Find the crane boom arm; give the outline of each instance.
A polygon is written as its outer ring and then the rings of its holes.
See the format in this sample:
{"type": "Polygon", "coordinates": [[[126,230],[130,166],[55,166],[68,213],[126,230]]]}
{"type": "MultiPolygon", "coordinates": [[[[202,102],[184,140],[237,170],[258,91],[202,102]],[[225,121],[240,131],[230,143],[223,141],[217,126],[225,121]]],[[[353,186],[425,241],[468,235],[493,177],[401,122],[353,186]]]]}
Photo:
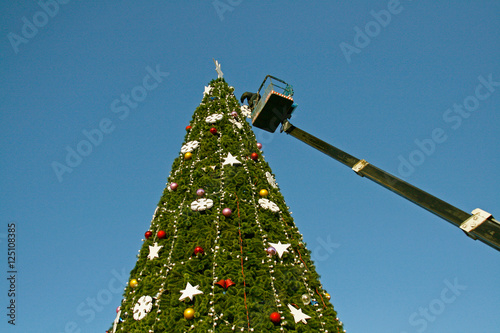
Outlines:
{"type": "Polygon", "coordinates": [[[298,139],[324,153],[354,170],[359,175],[365,177],[394,192],[460,228],[469,236],[474,239],[478,239],[483,242],[499,251],[500,251],[500,223],[491,216],[491,214],[479,209],[474,210],[472,214],[467,213],[432,195],[386,172],[374,166],[362,159],[357,158],[337,148],[294,126],[287,119],[283,123],[282,131],[298,139]]]}

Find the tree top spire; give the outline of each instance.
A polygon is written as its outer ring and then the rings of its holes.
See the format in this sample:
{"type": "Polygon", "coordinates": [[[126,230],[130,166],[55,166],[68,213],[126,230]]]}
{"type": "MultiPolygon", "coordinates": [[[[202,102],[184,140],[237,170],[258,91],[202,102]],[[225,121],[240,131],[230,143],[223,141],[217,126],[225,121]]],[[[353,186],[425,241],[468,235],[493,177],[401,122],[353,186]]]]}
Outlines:
{"type": "Polygon", "coordinates": [[[213,58],[214,63],[216,67],[215,68],[216,72],[217,72],[219,80],[221,78],[223,78],[223,72],[221,70],[221,65],[218,61],[213,58]]]}

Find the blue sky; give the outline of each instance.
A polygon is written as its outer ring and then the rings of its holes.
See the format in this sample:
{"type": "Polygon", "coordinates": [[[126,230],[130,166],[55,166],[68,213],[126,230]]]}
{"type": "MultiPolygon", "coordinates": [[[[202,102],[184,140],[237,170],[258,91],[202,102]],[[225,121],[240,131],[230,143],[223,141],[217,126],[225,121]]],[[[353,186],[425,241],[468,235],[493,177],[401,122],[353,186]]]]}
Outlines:
{"type": "MultiPolygon", "coordinates": [[[[194,1],[110,1],[0,1],[1,32],[0,59],[1,212],[0,237],[2,276],[7,277],[7,224],[16,223],[16,327],[7,323],[9,281],[0,279],[1,330],[7,332],[104,332],[114,319],[123,286],[131,270],[173,162],[179,152],[190,117],[203,96],[203,87],[216,76],[212,57],[220,61],[226,82],[235,87],[237,96],[246,91],[255,91],[268,73],[293,84],[298,107],[292,119],[292,124],[429,192],[467,212],[479,207],[500,218],[498,194],[500,77],[499,1],[348,1],[292,1],[254,2],[246,0],[194,1]],[[68,152],[80,149],[85,156],[67,158],[68,152]],[[132,94],[138,98],[128,105],[121,99],[132,94]],[[53,165],[67,166],[56,172],[53,165]]],[[[285,134],[254,130],[296,221],[316,261],[317,270],[348,333],[480,332],[495,333],[500,325],[500,252],[467,237],[459,229],[356,174],[344,166],[285,134]]]]}

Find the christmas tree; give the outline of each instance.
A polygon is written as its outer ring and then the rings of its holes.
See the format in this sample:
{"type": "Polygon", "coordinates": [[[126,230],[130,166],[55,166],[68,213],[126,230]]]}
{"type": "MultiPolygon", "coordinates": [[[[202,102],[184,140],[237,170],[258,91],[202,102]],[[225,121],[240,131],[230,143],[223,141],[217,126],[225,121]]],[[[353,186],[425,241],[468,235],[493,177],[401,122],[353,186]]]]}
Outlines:
{"type": "Polygon", "coordinates": [[[241,107],[222,75],[220,66],[216,64],[219,78],[211,81],[204,91],[202,102],[195,110],[178,157],[174,161],[165,190],[159,202],[139,253],[136,265],[133,269],[114,323],[108,332],[343,332],[342,325],[329,301],[330,296],[322,287],[310,255],[292,218],[270,168],[266,162],[250,126],[244,119],[250,114],[247,106],[241,107]]]}

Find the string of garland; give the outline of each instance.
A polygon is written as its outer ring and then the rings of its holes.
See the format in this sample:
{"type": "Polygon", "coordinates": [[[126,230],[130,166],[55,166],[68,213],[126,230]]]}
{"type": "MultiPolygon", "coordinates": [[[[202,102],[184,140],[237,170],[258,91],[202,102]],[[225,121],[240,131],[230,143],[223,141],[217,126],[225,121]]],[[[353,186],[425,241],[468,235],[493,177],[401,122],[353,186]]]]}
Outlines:
{"type": "MultiPolygon", "coordinates": [[[[216,328],[218,324],[218,320],[221,319],[221,316],[216,314],[214,306],[215,300],[215,286],[219,277],[216,274],[216,269],[218,266],[217,260],[218,254],[220,247],[218,243],[220,232],[219,218],[223,205],[224,205],[225,193],[223,190],[224,182],[224,172],[221,166],[222,156],[222,151],[220,142],[221,138],[219,135],[217,138],[217,161],[220,168],[220,172],[219,176],[221,180],[219,188],[219,192],[221,196],[220,202],[216,209],[216,219],[214,220],[214,224],[216,228],[216,237],[214,241],[214,245],[212,250],[213,254],[212,275],[212,284],[211,288],[212,290],[210,294],[212,298],[209,304],[211,305],[208,315],[212,317],[213,323],[212,321],[213,328],[208,332],[215,332],[216,328]]],[[[208,114],[212,114],[209,106],[207,109],[208,114]]]]}
{"type": "MultiPolygon", "coordinates": [[[[250,163],[248,159],[242,164],[247,174],[249,184],[252,190],[251,193],[251,203],[254,208],[253,212],[254,216],[253,218],[260,232],[260,237],[262,241],[262,249],[266,249],[268,241],[267,236],[264,232],[263,228],[259,220],[257,208],[258,206],[255,196],[257,189],[251,178],[251,174],[248,167],[250,163]]],[[[272,291],[273,291],[274,301],[276,307],[276,311],[283,317],[283,313],[281,309],[282,304],[278,294],[275,287],[274,282],[275,278],[273,274],[274,272],[274,264],[270,264],[274,261],[270,258],[265,261],[267,262],[269,275],[270,276],[269,281],[272,291]]],[[[243,143],[244,141],[240,134],[239,139],[244,149],[243,143]]],[[[286,322],[282,322],[281,325],[280,330],[283,331],[283,326],[286,322]]],[[[264,258],[262,261],[264,264],[264,258]]]]}
{"type": "Polygon", "coordinates": [[[247,326],[249,330],[250,328],[250,322],[247,303],[246,289],[246,285],[244,269],[243,258],[243,240],[241,236],[241,224],[240,217],[241,219],[240,212],[239,201],[236,195],[237,201],[237,206],[238,226],[238,231],[240,247],[241,258],[241,269],[243,280],[244,293],[243,291],[244,297],[245,308],[247,319],[247,326]]]}
{"type": "MultiPolygon", "coordinates": [[[[287,224],[284,220],[282,213],[282,209],[280,209],[279,214],[279,221],[281,222],[283,231],[287,240],[293,240],[293,233],[288,234],[287,229],[291,232],[292,226],[287,224]]],[[[310,287],[304,274],[302,274],[302,280],[305,287],[308,293],[311,297],[311,300],[314,305],[317,305],[316,299],[314,297],[314,292],[310,287]]],[[[304,273],[308,273],[308,269],[307,265],[302,258],[299,248],[293,248],[294,252],[298,252],[300,260],[303,264],[305,268],[304,273]]],[[[279,203],[280,198],[284,203],[284,200],[278,192],[279,198],[274,197],[276,193],[272,192],[269,195],[274,202],[277,199],[279,203]]],[[[262,162],[257,164],[260,168],[262,173],[266,172],[263,167],[262,162]]],[[[324,327],[325,323],[320,320],[321,327],[320,331],[324,331],[325,329],[324,327]]],[[[248,136],[248,132],[244,132],[247,136],[247,142],[250,142],[251,140],[248,136]]],[[[319,319],[323,316],[321,313],[317,314],[319,319]]],[[[321,308],[315,312],[321,312],[321,308]]],[[[280,264],[283,264],[283,260],[281,260],[280,264]]],[[[283,312],[277,311],[281,314],[283,312]]],[[[261,158],[264,158],[263,154],[261,158]]],[[[298,260],[295,257],[294,260],[298,260]]],[[[290,221],[293,223],[293,220],[290,221]]]]}

